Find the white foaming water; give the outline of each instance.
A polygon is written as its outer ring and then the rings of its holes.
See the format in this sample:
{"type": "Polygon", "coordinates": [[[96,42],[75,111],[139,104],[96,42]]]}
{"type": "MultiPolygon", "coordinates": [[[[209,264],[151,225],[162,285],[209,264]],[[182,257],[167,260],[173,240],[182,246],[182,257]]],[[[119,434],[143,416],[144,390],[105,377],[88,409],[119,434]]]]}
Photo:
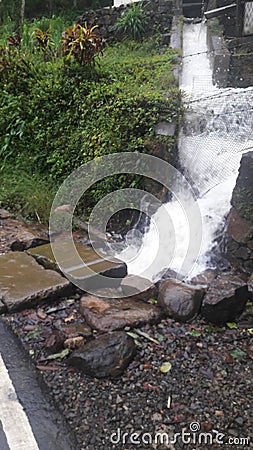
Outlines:
{"type": "Polygon", "coordinates": [[[203,22],[198,24],[185,24],[183,34],[183,64],[180,85],[181,90],[185,92],[185,122],[180,134],[179,143],[179,158],[185,176],[196,193],[196,203],[202,217],[202,225],[201,230],[197,221],[194,225],[194,216],[182,204],[175,197],[168,203],[160,207],[152,217],[150,226],[139,245],[135,242],[127,246],[118,256],[128,264],[128,273],[140,275],[155,281],[161,277],[162,272],[169,268],[181,274],[186,278],[190,278],[201,272],[207,268],[210,260],[210,254],[219,231],[224,223],[224,219],[230,208],[230,201],[237,176],[242,153],[253,146],[253,119],[252,115],[253,93],[253,88],[243,89],[220,89],[212,85],[212,72],[209,61],[206,40],[206,26],[203,22]],[[189,223],[192,224],[193,233],[189,231],[189,223]],[[187,257],[188,264],[181,270],[187,257]],[[197,246],[194,252],[194,242],[197,246]]]}

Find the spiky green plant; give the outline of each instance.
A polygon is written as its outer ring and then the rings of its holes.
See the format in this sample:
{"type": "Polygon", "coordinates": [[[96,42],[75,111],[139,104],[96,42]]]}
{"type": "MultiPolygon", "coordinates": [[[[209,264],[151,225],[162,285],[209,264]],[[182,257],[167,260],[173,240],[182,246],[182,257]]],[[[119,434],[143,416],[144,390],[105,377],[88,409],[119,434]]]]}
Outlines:
{"type": "Polygon", "coordinates": [[[141,40],[147,28],[148,22],[145,9],[144,8],[142,2],[137,3],[132,3],[129,9],[126,10],[123,14],[117,21],[115,25],[115,31],[124,36],[129,38],[133,38],[135,40],[141,40]]]}

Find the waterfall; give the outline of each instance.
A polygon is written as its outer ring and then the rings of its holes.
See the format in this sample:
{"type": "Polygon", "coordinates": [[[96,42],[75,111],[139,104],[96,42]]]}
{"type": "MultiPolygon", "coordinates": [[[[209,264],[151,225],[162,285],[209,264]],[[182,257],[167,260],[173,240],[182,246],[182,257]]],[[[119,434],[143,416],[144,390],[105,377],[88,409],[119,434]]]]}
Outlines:
{"type": "MultiPolygon", "coordinates": [[[[187,273],[181,271],[189,246],[189,218],[181,204],[174,198],[169,202],[159,208],[151,218],[150,225],[142,239],[136,244],[136,239],[131,242],[117,256],[126,262],[128,266],[128,273],[140,275],[154,281],[158,280],[168,268],[180,273],[186,278],[191,278],[209,267],[211,263],[211,253],[230,207],[230,202],[237,175],[242,153],[253,146],[253,117],[252,113],[253,97],[253,88],[241,89],[234,89],[230,88],[220,89],[212,84],[212,73],[206,41],[206,26],[203,22],[198,24],[188,23],[184,24],[183,37],[183,62],[180,83],[185,106],[184,122],[179,137],[179,160],[184,175],[196,194],[196,202],[202,218],[201,241],[201,247],[197,258],[193,257],[187,273]]],[[[198,242],[200,230],[196,227],[196,234],[190,237],[198,242]]]]}

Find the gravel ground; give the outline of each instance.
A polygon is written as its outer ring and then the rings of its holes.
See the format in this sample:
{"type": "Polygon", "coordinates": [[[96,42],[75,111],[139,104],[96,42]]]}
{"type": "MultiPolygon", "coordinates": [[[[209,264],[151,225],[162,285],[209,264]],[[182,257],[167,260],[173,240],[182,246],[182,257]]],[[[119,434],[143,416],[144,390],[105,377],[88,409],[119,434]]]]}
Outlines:
{"type": "MultiPolygon", "coordinates": [[[[19,337],[38,369],[58,407],[70,425],[76,435],[77,445],[76,450],[149,449],[193,450],[204,449],[253,449],[252,388],[253,349],[251,341],[253,330],[251,325],[239,324],[235,329],[232,325],[220,328],[211,325],[199,318],[190,324],[181,324],[169,319],[163,321],[159,324],[140,328],[159,342],[155,343],[144,337],[138,336],[138,350],[137,355],[122,377],[116,380],[102,379],[91,379],[67,365],[67,357],[47,360],[49,353],[46,343],[53,330],[64,324],[75,324],[83,321],[79,313],[79,294],[70,299],[62,299],[52,304],[2,317],[19,337]],[[160,372],[160,366],[166,362],[171,363],[171,369],[165,373],[160,372]]],[[[6,236],[11,236],[11,230],[0,228],[0,240],[2,254],[8,249],[6,236]]],[[[91,338],[95,338],[99,334],[94,332],[91,338]]]]}
{"type": "Polygon", "coordinates": [[[75,323],[82,320],[78,312],[79,298],[77,297],[50,306],[51,310],[54,305],[57,311],[46,314],[49,309],[47,305],[36,310],[27,310],[4,318],[18,335],[37,366],[58,407],[74,430],[78,444],[76,450],[143,449],[234,449],[253,448],[252,409],[252,384],[253,350],[251,346],[252,329],[243,328],[231,329],[227,327],[217,328],[199,319],[190,324],[181,324],[169,319],[163,320],[160,324],[142,327],[141,330],[160,342],[157,344],[144,337],[138,336],[138,355],[119,380],[91,379],[67,365],[67,359],[44,360],[49,353],[44,344],[51,332],[52,326],[56,328],[64,323],[75,323]],[[166,373],[161,373],[160,368],[164,362],[170,362],[172,368],[166,373]],[[218,439],[223,439],[223,444],[215,443],[217,433],[225,434],[224,439],[218,434],[218,439]],[[159,433],[163,433],[163,444],[159,442],[159,433]],[[176,443],[173,438],[174,433],[178,433],[176,443]],[[227,440],[232,438],[231,443],[226,445],[227,440]],[[190,430],[197,432],[189,435],[190,430]],[[248,442],[240,439],[248,438],[248,442]]]}

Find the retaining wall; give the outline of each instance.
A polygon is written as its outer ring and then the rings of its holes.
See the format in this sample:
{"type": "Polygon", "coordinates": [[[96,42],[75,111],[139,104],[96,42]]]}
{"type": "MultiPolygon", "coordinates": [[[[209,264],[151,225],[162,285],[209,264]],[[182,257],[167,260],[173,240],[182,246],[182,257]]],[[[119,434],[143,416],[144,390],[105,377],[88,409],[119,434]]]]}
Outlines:
{"type": "MultiPolygon", "coordinates": [[[[125,11],[131,7],[131,3],[127,5],[122,5],[118,7],[111,7],[113,6],[87,11],[82,15],[77,18],[77,22],[83,24],[84,22],[98,24],[101,37],[107,40],[113,40],[115,37],[115,31],[114,27],[116,22],[122,15],[125,11]]],[[[171,26],[174,8],[172,0],[144,0],[142,3],[145,9],[148,22],[147,30],[147,34],[152,34],[158,31],[162,34],[169,34],[171,26]]],[[[123,38],[123,36],[117,35],[117,39],[123,38]]]]}

